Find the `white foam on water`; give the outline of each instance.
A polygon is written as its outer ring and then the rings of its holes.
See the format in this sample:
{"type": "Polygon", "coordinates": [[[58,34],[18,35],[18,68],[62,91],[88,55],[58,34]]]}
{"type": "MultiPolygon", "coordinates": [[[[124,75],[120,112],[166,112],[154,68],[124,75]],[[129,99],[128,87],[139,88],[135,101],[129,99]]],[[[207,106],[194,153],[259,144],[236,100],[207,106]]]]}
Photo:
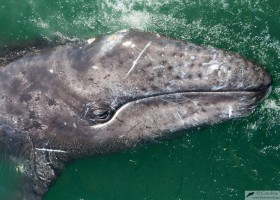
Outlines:
{"type": "MultiPolygon", "coordinates": [[[[277,154],[277,151],[278,153],[280,149],[280,145],[276,146],[272,145],[267,145],[269,146],[266,146],[260,150],[261,153],[266,154],[270,153],[271,152],[276,152],[277,154]]],[[[274,154],[276,154],[274,153],[272,153],[274,154]]]]}
{"type": "Polygon", "coordinates": [[[79,14],[77,18],[73,20],[73,24],[77,27],[81,28],[85,28],[85,27],[90,29],[95,30],[97,26],[97,20],[96,16],[88,16],[84,14],[79,14]]]}
{"type": "Polygon", "coordinates": [[[64,40],[72,42],[76,42],[80,40],[80,39],[76,37],[72,37],[68,36],[65,34],[61,32],[57,31],[53,33],[53,36],[55,36],[63,40],[64,40]]]}
{"type": "Polygon", "coordinates": [[[254,123],[251,123],[247,125],[247,129],[256,130],[257,130],[258,126],[256,122],[252,122],[254,123]]]}
{"type": "Polygon", "coordinates": [[[46,21],[45,21],[39,17],[40,18],[34,18],[30,19],[30,22],[35,23],[37,27],[45,29],[48,29],[49,27],[49,23],[46,21]]]}
{"type": "Polygon", "coordinates": [[[276,102],[277,101],[273,99],[270,99],[266,100],[262,107],[262,109],[268,109],[274,111],[279,111],[280,109],[280,105],[276,102]]]}
{"type": "Polygon", "coordinates": [[[170,3],[174,4],[175,1],[178,6],[173,9],[179,9],[182,2],[175,0],[176,1],[170,0],[165,1],[163,0],[150,0],[146,1],[142,0],[136,2],[127,0],[121,1],[116,1],[106,0],[103,5],[105,7],[113,13],[109,13],[111,14],[104,13],[104,18],[107,23],[114,25],[119,24],[117,25],[144,30],[152,29],[159,26],[165,29],[167,27],[172,28],[176,23],[176,19],[172,17],[172,14],[165,15],[159,12],[162,7],[166,4],[170,3]],[[135,10],[134,6],[139,6],[144,8],[141,10],[135,10]],[[110,21],[107,20],[110,19],[110,21]]]}
{"type": "Polygon", "coordinates": [[[136,28],[143,30],[146,30],[151,22],[151,15],[147,12],[143,12],[133,11],[125,15],[120,19],[124,25],[127,25],[131,27],[136,28]]]}

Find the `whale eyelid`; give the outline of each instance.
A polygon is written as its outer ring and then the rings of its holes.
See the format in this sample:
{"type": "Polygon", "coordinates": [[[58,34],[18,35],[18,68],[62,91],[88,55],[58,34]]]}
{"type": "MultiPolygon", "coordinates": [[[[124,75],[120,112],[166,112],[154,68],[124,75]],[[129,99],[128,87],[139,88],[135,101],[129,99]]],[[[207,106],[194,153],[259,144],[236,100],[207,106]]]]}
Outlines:
{"type": "Polygon", "coordinates": [[[98,108],[92,111],[94,115],[98,116],[102,116],[108,112],[108,109],[100,108],[98,108]]]}

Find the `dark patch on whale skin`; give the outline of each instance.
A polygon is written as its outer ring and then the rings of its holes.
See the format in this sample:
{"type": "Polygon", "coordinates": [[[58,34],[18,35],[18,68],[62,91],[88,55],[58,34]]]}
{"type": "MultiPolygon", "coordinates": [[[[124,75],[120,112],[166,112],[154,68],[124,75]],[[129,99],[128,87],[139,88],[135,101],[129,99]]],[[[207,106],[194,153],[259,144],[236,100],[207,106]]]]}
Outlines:
{"type": "Polygon", "coordinates": [[[90,44],[86,42],[59,46],[44,52],[38,52],[10,63],[0,71],[0,107],[1,111],[0,122],[0,149],[7,149],[10,155],[17,157],[20,153],[21,160],[24,160],[25,172],[28,176],[22,190],[23,199],[41,199],[63,170],[66,164],[73,160],[95,155],[113,152],[133,147],[138,144],[158,140],[156,139],[176,135],[176,131],[190,128],[195,126],[220,122],[232,118],[248,114],[257,103],[262,99],[271,83],[271,76],[260,66],[236,54],[209,47],[201,47],[194,44],[154,34],[131,30],[118,32],[98,39],[90,44]]]}
{"type": "Polygon", "coordinates": [[[25,110],[22,110],[20,106],[18,104],[14,104],[11,102],[7,102],[5,106],[6,113],[8,111],[11,115],[18,116],[19,116],[23,115],[24,111],[25,110]]]}
{"type": "Polygon", "coordinates": [[[34,111],[30,111],[29,114],[29,118],[32,119],[36,119],[36,113],[34,111]]]}
{"type": "Polygon", "coordinates": [[[79,72],[83,72],[84,73],[88,70],[89,70],[91,66],[90,59],[83,48],[82,49],[78,48],[70,52],[68,56],[72,58],[71,61],[72,61],[71,64],[72,67],[79,72]]]}
{"type": "Polygon", "coordinates": [[[32,99],[32,95],[28,94],[29,93],[25,93],[20,96],[20,101],[23,102],[27,102],[31,100],[32,99]]]}
{"type": "Polygon", "coordinates": [[[57,105],[57,104],[54,98],[49,98],[47,97],[48,104],[50,107],[53,106],[57,105]]]}

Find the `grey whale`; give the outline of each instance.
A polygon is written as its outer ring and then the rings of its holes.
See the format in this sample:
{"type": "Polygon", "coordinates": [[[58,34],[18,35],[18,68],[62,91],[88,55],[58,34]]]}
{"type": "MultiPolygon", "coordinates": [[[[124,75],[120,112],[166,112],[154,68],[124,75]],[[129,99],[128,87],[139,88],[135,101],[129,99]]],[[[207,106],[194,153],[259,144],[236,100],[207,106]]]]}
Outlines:
{"type": "Polygon", "coordinates": [[[73,160],[106,153],[114,152],[133,147],[140,144],[176,135],[179,131],[202,125],[216,123],[250,114],[254,108],[267,94],[272,82],[271,75],[259,65],[237,54],[212,47],[201,46],[155,34],[133,30],[124,30],[95,40],[93,39],[76,44],[59,45],[48,50],[27,55],[6,64],[0,71],[0,154],[5,153],[5,158],[10,158],[20,167],[22,174],[22,183],[16,195],[10,199],[42,199],[50,187],[60,175],[67,164],[73,160]]]}

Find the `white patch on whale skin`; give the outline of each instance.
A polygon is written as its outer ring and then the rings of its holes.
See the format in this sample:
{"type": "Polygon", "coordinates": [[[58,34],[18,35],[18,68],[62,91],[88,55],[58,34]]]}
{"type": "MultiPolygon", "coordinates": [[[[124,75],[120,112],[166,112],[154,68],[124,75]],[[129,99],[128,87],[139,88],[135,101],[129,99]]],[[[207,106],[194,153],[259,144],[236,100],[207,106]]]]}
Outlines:
{"type": "Polygon", "coordinates": [[[77,127],[76,123],[73,123],[73,127],[76,128],[77,128],[77,127]]]}
{"type": "Polygon", "coordinates": [[[17,124],[18,122],[16,118],[14,117],[11,118],[14,124],[17,124]]]}
{"type": "Polygon", "coordinates": [[[205,64],[209,64],[207,72],[209,74],[213,72],[214,72],[214,71],[219,69],[220,63],[215,61],[213,61],[215,62],[211,61],[209,63],[205,63],[205,64]]]}
{"type": "Polygon", "coordinates": [[[126,31],[120,31],[107,37],[105,41],[103,43],[101,47],[101,55],[104,55],[104,53],[110,51],[112,49],[121,42],[122,38],[126,35],[126,31]]]}
{"type": "Polygon", "coordinates": [[[131,45],[133,43],[131,41],[127,41],[123,43],[124,44],[122,45],[127,47],[131,45]]]}
{"type": "Polygon", "coordinates": [[[97,70],[98,68],[98,66],[95,66],[95,65],[91,67],[92,69],[97,70]]]}
{"type": "Polygon", "coordinates": [[[210,89],[213,91],[219,90],[223,88],[225,86],[214,86],[210,89]]]}
{"type": "Polygon", "coordinates": [[[193,61],[197,59],[197,57],[195,56],[191,56],[191,60],[193,61]]]}
{"type": "Polygon", "coordinates": [[[165,68],[165,66],[161,65],[157,66],[152,68],[153,70],[165,68]]]}
{"type": "Polygon", "coordinates": [[[55,72],[53,71],[55,70],[51,69],[48,71],[53,74],[55,72]]]}
{"type": "Polygon", "coordinates": [[[95,41],[95,38],[91,38],[87,40],[87,43],[90,44],[95,41]]]}
{"type": "Polygon", "coordinates": [[[127,33],[129,31],[127,29],[123,29],[123,30],[117,32],[122,33],[127,33]]]}
{"type": "Polygon", "coordinates": [[[131,41],[127,41],[123,43],[123,46],[133,48],[135,47],[135,43],[134,45],[131,41]]]}
{"type": "Polygon", "coordinates": [[[108,36],[106,42],[112,43],[117,41],[123,37],[123,35],[113,34],[115,35],[112,35],[108,36]]]}

